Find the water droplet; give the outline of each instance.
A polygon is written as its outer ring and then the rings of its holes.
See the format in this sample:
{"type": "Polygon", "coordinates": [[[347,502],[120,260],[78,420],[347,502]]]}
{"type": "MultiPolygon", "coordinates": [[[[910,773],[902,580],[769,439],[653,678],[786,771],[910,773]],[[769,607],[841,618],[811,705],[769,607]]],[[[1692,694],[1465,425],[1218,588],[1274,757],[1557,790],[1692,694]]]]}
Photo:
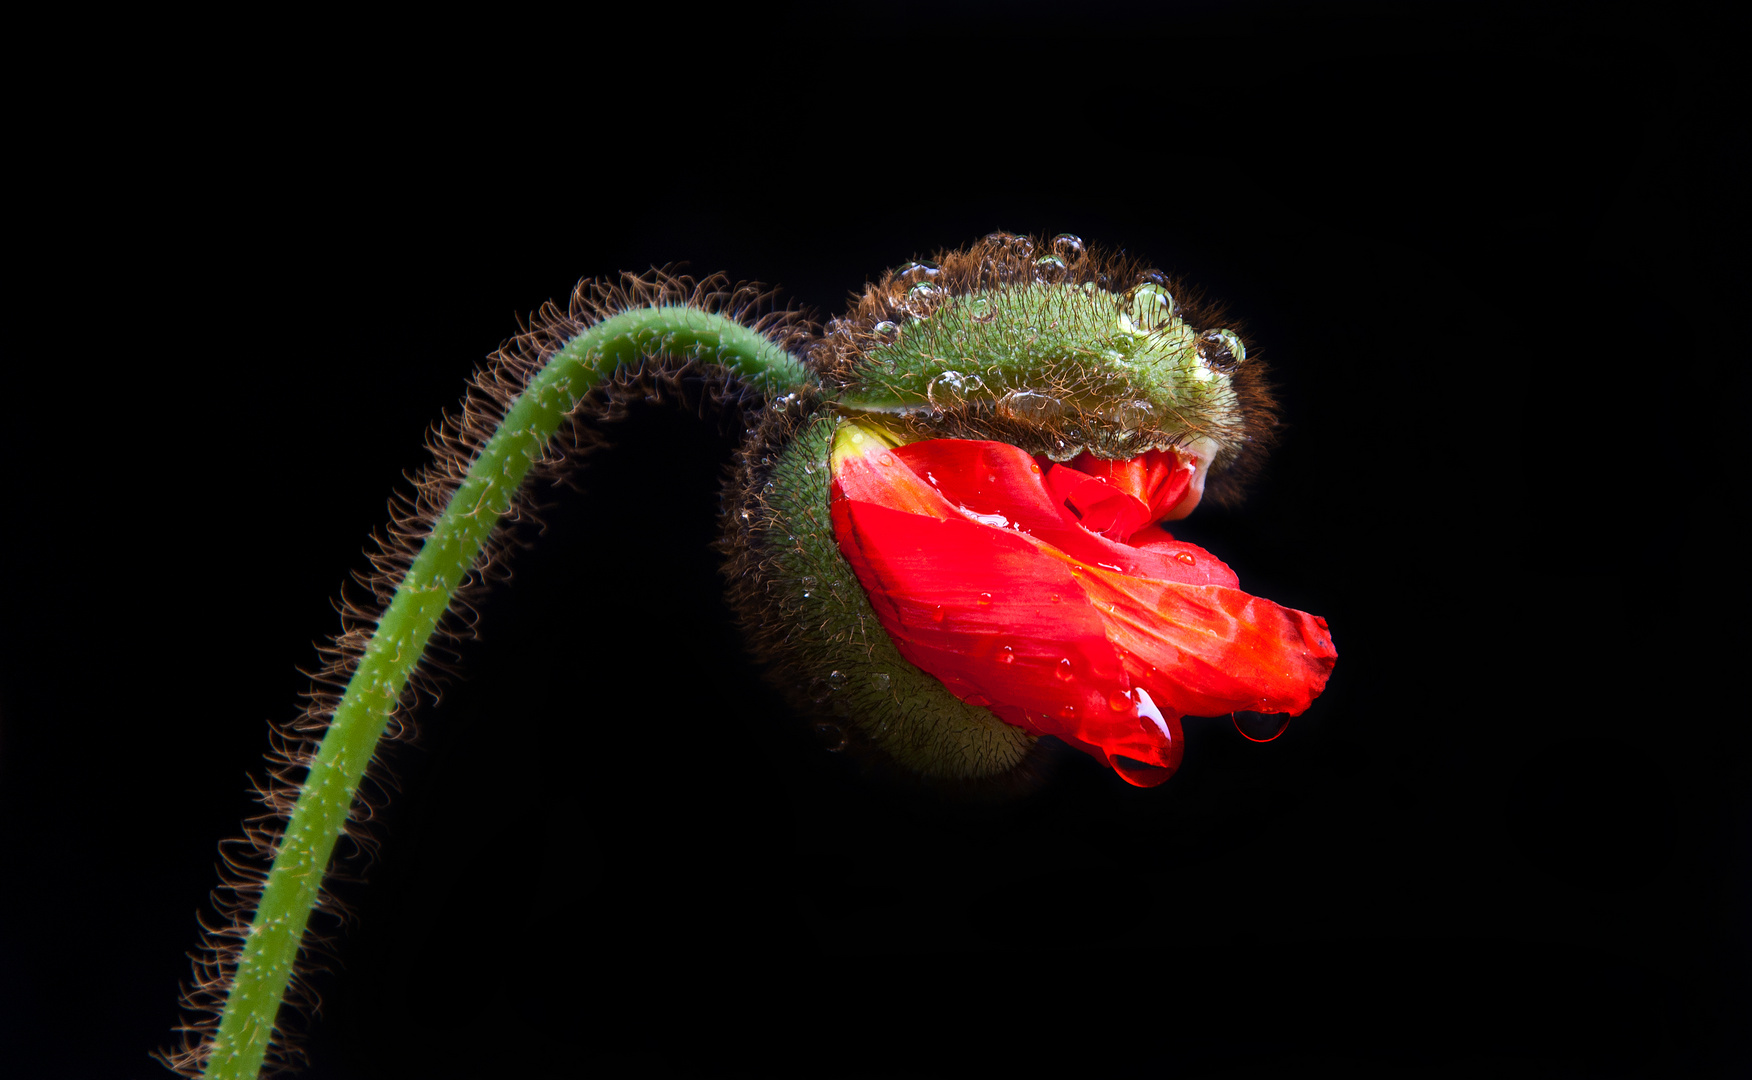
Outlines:
{"type": "Polygon", "coordinates": [[[1154,421],[1154,408],[1149,402],[1139,399],[1134,399],[1123,402],[1115,408],[1112,415],[1115,422],[1125,428],[1137,428],[1151,425],[1154,421]]]}
{"type": "Polygon", "coordinates": [[[944,621],[945,616],[945,612],[942,605],[937,605],[933,610],[930,616],[930,620],[934,623],[940,623],[944,621]]]}
{"type": "Polygon", "coordinates": [[[831,752],[839,752],[845,749],[848,741],[846,732],[840,725],[826,721],[814,724],[814,732],[821,741],[825,749],[831,752]]]}
{"type": "MultiPolygon", "coordinates": [[[[927,398],[933,405],[956,404],[962,399],[969,380],[958,371],[946,370],[932,378],[926,389],[927,398]]],[[[976,376],[971,382],[979,383],[976,376]]]]}
{"type": "Polygon", "coordinates": [[[996,658],[998,663],[1006,665],[1013,664],[1015,660],[1015,655],[1013,647],[1009,646],[1003,646],[996,658]]]}
{"type": "Polygon", "coordinates": [[[909,284],[929,281],[937,277],[940,273],[940,268],[930,262],[914,261],[896,270],[896,279],[909,284]]]}
{"type": "Polygon", "coordinates": [[[1153,267],[1144,269],[1138,275],[1134,285],[1152,284],[1158,286],[1166,287],[1168,283],[1166,275],[1158,269],[1153,267]]]}
{"type": "Polygon", "coordinates": [[[1055,282],[1061,279],[1067,269],[1064,260],[1058,256],[1049,254],[1041,257],[1035,261],[1035,272],[1037,277],[1048,282],[1055,282]]]}
{"type": "Polygon", "coordinates": [[[892,680],[890,674],[886,672],[874,672],[871,677],[871,683],[873,688],[879,692],[886,692],[890,688],[892,680]]]}
{"type": "Polygon", "coordinates": [[[838,670],[833,670],[829,675],[827,680],[830,691],[836,691],[844,687],[849,678],[844,673],[838,670]]]}
{"type": "Polygon", "coordinates": [[[1037,422],[1050,421],[1058,416],[1063,408],[1063,401],[1051,395],[1032,390],[1013,390],[1004,394],[997,402],[999,413],[1009,418],[1037,422]]]}
{"type": "Polygon", "coordinates": [[[1060,717],[1067,720],[1076,718],[1077,710],[1075,704],[1066,704],[1059,709],[1058,714],[1060,717]]]}
{"type": "Polygon", "coordinates": [[[978,296],[969,301],[968,307],[970,316],[975,322],[984,323],[989,322],[996,314],[996,307],[990,300],[982,296],[978,296]]]}
{"type": "Polygon", "coordinates": [[[1200,362],[1209,368],[1226,374],[1234,372],[1246,358],[1246,350],[1238,335],[1228,329],[1218,329],[1200,333],[1197,344],[1197,352],[1200,362]]]}
{"type": "Polygon", "coordinates": [[[1125,296],[1127,307],[1119,316],[1120,329],[1135,333],[1148,333],[1165,328],[1172,322],[1175,312],[1174,302],[1170,293],[1160,285],[1144,284],[1131,289],[1125,296]]]}
{"type": "Polygon", "coordinates": [[[1249,711],[1236,711],[1230,715],[1236,729],[1243,737],[1255,742],[1270,742],[1286,731],[1290,718],[1286,713],[1267,714],[1249,711]]]}
{"type": "Polygon", "coordinates": [[[962,699],[966,704],[978,707],[985,707],[992,705],[992,700],[978,693],[974,693],[962,699]]]}
{"type": "Polygon", "coordinates": [[[905,305],[908,313],[917,318],[926,318],[945,294],[942,288],[927,281],[913,285],[907,292],[905,305]]]}
{"type": "Polygon", "coordinates": [[[1085,245],[1081,238],[1073,234],[1063,233],[1053,237],[1051,244],[1053,252],[1068,264],[1074,264],[1082,258],[1085,252],[1085,245]]]}
{"type": "Polygon", "coordinates": [[[1063,658],[1059,662],[1054,671],[1055,676],[1062,681],[1068,681],[1073,678],[1073,662],[1068,658],[1063,658]]]}
{"type": "Polygon", "coordinates": [[[890,453],[884,452],[879,456],[878,461],[879,464],[886,467],[892,467],[896,465],[897,461],[890,453]]]}
{"type": "Polygon", "coordinates": [[[865,440],[865,436],[861,431],[854,429],[850,435],[850,439],[853,444],[862,444],[865,440]]]}
{"type": "Polygon", "coordinates": [[[978,603],[982,605],[987,605],[991,604],[993,598],[991,592],[982,592],[978,594],[978,603]]]}
{"type": "Polygon", "coordinates": [[[984,238],[987,242],[1000,245],[1008,249],[1010,253],[1024,258],[1033,252],[1033,241],[1029,238],[999,231],[989,234],[984,238]]]}
{"type": "Polygon", "coordinates": [[[810,597],[817,580],[812,576],[804,576],[799,579],[799,583],[802,588],[802,595],[806,598],[810,597]]]}
{"type": "Polygon", "coordinates": [[[1196,560],[1192,554],[1184,551],[1179,551],[1175,553],[1175,558],[1182,563],[1189,565],[1194,565],[1196,560]]]}
{"type": "Polygon", "coordinates": [[[1062,602],[1062,597],[1058,594],[1051,594],[1049,598],[1051,603],[1058,603],[1062,602]]]}
{"type": "Polygon", "coordinates": [[[892,343],[898,340],[900,333],[900,327],[893,321],[884,320],[875,324],[871,331],[877,338],[885,343],[892,343]]]}
{"type": "Polygon", "coordinates": [[[1132,698],[1127,693],[1116,690],[1109,693],[1108,700],[1109,708],[1116,712],[1122,712],[1130,710],[1134,703],[1132,698]]]}

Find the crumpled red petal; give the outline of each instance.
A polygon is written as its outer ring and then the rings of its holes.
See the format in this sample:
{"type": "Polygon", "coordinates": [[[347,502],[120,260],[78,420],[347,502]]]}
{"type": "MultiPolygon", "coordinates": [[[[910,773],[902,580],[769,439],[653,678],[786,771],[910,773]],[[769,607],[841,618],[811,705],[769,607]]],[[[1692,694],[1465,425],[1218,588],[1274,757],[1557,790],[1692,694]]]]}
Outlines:
{"type": "Polygon", "coordinates": [[[1143,529],[1164,520],[1186,494],[1197,464],[1171,450],[1152,450],[1128,461],[1108,461],[1084,453],[1068,464],[1053,464],[1046,468],[1046,482],[1052,493],[1074,510],[1082,526],[1115,541],[1126,541],[1143,529]]]}
{"type": "Polygon", "coordinates": [[[1086,497],[1082,504],[1066,505],[1089,482],[1087,473],[1060,487],[1049,484],[1055,467],[1045,469],[1019,448],[978,440],[932,440],[841,455],[836,449],[831,513],[838,543],[903,657],[941,680],[955,695],[1033,732],[1057,736],[1106,762],[1130,783],[1159,784],[1179,765],[1183,742],[1177,720],[1182,716],[1241,711],[1302,712],[1323,687],[1335,656],[1324,621],[1240,592],[1234,573],[1207,551],[1144,527],[1141,543],[1121,543],[1096,533],[1077,515],[1119,501],[1109,530],[1124,530],[1138,515],[1156,512],[1133,489],[1172,507],[1172,472],[1181,469],[1155,460],[1127,475],[1120,495],[1145,508],[1138,512],[1116,499],[1086,497]]]}

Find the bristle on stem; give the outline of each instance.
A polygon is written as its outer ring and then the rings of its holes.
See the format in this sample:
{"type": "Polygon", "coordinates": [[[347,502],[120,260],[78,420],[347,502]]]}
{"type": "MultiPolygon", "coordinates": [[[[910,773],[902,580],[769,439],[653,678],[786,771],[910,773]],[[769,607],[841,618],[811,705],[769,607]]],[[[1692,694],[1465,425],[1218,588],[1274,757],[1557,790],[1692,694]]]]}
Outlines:
{"type": "MultiPolygon", "coordinates": [[[[263,835],[260,821],[250,839],[256,848],[273,850],[266,875],[246,864],[233,865],[226,887],[257,897],[252,918],[234,926],[208,930],[214,953],[202,961],[196,990],[211,999],[224,998],[216,1023],[190,1025],[191,1041],[164,1061],[185,1075],[251,1080],[261,1071],[275,1040],[283,1000],[294,979],[312,910],[325,902],[322,884],[338,839],[347,829],[368,767],[431,643],[503,519],[515,515],[520,488],[585,396],[601,384],[654,358],[721,370],[732,383],[762,397],[776,397],[814,382],[804,365],[759,330],[693,303],[661,303],[602,316],[552,353],[507,407],[423,537],[397,537],[397,543],[418,549],[399,580],[388,574],[396,559],[384,559],[368,584],[378,593],[392,583],[394,589],[366,640],[349,645],[344,634],[336,646],[354,658],[344,688],[314,751],[280,750],[277,761],[306,769],[287,815],[288,778],[283,768],[274,772],[283,785],[264,792],[269,824],[283,813],[285,826],[276,839],[263,835]]],[[[465,415],[463,433],[480,418],[465,415]]]]}

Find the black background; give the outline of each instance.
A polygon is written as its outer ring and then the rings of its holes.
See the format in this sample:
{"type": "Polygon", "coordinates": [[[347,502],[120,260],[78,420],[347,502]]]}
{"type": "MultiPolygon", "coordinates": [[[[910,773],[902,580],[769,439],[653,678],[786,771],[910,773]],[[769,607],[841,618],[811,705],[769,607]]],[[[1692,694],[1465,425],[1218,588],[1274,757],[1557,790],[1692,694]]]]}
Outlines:
{"type": "Polygon", "coordinates": [[[817,747],[742,656],[712,552],[717,481],[736,437],[684,410],[636,409],[489,603],[443,700],[387,758],[400,790],[373,829],[384,846],[364,885],[338,886],[353,912],[308,1039],[309,1077],[659,1075],[936,1076],[1060,1070],[1219,1078],[1292,1075],[1323,1064],[1366,1076],[1727,1076],[1746,1066],[1749,824],[1731,533],[1744,334],[1744,139],[1718,26],[1625,6],[1572,15],[1539,7],[1239,4],[987,9],[898,4],[837,15],[506,28],[237,27],[235,46],[138,56],[31,116],[8,399],[8,578],[0,678],[2,1052],[40,1076],[155,1076],[221,838],[236,833],[271,720],[289,720],[342,581],[433,421],[521,315],[587,277],[671,262],[771,283],[826,318],[883,268],[1004,228],[1125,248],[1225,300],[1280,383],[1291,427],[1245,507],[1202,511],[1177,532],[1228,560],[1251,592],[1328,617],[1341,655],[1328,692],[1274,744],[1248,744],[1224,723],[1190,724],[1186,764],[1165,787],[1143,792],[1072,756],[1038,795],[998,806],[959,806],[876,783],[817,747]]]}

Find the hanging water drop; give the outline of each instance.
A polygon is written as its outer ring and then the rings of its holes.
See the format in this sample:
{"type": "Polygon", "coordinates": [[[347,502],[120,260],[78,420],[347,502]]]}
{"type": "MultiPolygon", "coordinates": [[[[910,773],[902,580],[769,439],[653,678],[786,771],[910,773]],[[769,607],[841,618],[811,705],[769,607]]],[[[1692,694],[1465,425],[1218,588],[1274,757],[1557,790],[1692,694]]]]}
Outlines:
{"type": "Polygon", "coordinates": [[[1290,718],[1287,714],[1266,714],[1244,710],[1232,713],[1231,718],[1236,730],[1245,738],[1254,742],[1269,742],[1275,739],[1287,729],[1290,718]]]}

